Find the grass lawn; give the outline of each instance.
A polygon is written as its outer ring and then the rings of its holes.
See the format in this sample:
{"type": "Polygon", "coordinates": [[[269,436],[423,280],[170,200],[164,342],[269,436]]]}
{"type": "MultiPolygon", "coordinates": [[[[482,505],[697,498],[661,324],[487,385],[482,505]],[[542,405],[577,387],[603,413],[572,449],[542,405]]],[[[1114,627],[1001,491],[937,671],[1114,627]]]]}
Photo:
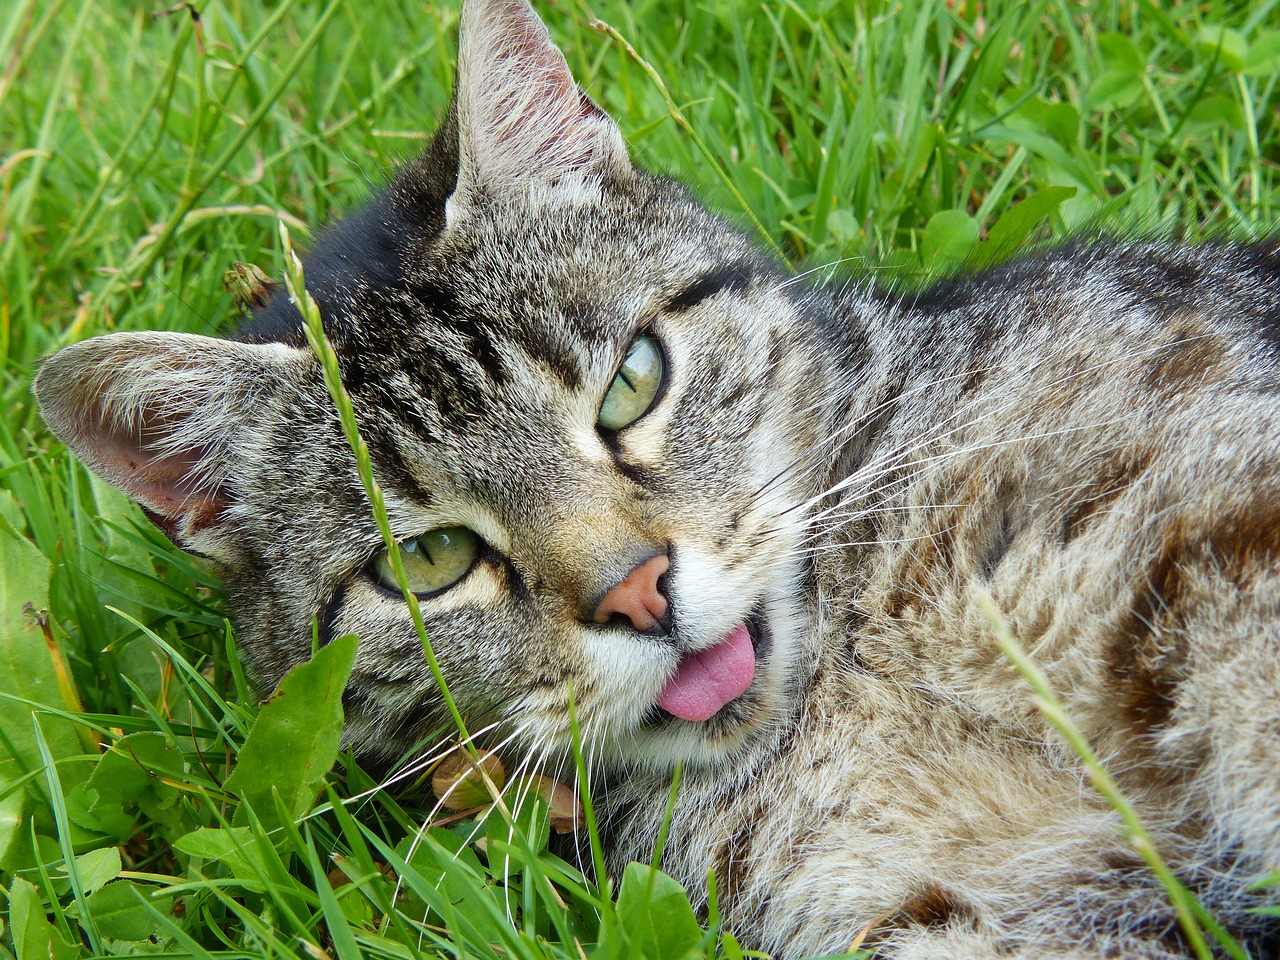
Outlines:
{"type": "MultiPolygon", "coordinates": [[[[236,661],[214,578],[166,542],[124,498],[92,477],[43,431],[28,394],[34,363],[63,344],[108,330],[227,331],[237,313],[223,276],[237,260],[281,276],[280,219],[304,247],[308,231],[356,207],[398,162],[420,149],[446,102],[453,74],[455,6],[395,0],[228,0],[172,8],[116,1],[8,0],[0,17],[0,356],[4,357],[0,464],[0,909],[6,915],[0,957],[79,957],[128,953],[234,957],[741,957],[733,937],[702,932],[677,886],[639,869],[604,890],[546,851],[546,808],[530,803],[479,828],[464,819],[422,832],[434,798],[414,777],[382,792],[347,756],[321,781],[336,753],[341,707],[323,696],[327,678],[349,667],[350,645],[335,643],[290,681],[307,712],[259,706],[236,661]],[[294,770],[279,769],[281,751],[298,759],[294,770]],[[463,841],[486,836],[484,857],[463,841]]],[[[1276,225],[1280,197],[1280,0],[1179,2],[742,0],[546,0],[537,5],[583,86],[618,120],[640,164],[676,176],[795,265],[831,275],[868,270],[904,286],[959,265],[1001,259],[1025,244],[1096,227],[1163,236],[1251,236],[1276,225]]]]}

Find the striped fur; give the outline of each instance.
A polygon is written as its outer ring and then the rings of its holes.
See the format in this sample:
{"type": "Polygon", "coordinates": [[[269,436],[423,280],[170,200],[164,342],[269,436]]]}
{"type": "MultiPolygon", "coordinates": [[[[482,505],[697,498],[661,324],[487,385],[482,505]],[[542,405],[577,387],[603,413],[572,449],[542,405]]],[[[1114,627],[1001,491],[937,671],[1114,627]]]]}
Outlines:
{"type": "MultiPolygon", "coordinates": [[[[571,690],[603,808],[611,869],[651,853],[675,760],[687,760],[665,865],[697,893],[714,869],[722,917],[743,942],[786,957],[844,949],[859,935],[889,958],[1184,956],[1168,902],[994,643],[977,601],[990,594],[1148,823],[1164,855],[1232,931],[1259,946],[1270,932],[1245,884],[1280,862],[1280,320],[1280,249],[1274,240],[1245,246],[1079,242],[903,298],[854,279],[819,288],[790,281],[737,231],[693,202],[683,187],[632,168],[616,128],[572,82],[559,52],[523,0],[467,0],[454,105],[430,148],[367,207],[322,237],[306,267],[400,537],[466,525],[487,545],[459,584],[422,602],[428,630],[462,712],[550,769],[566,757],[571,690]],[[678,662],[754,615],[767,626],[752,686],[705,723],[678,720],[656,705],[678,662]],[[673,631],[662,637],[589,616],[599,598],[653,551],[669,551],[673,631]],[[597,410],[637,332],[660,341],[670,372],[653,411],[616,434],[596,427],[597,410]]],[[[48,424],[97,471],[138,498],[174,538],[220,564],[246,656],[264,690],[308,655],[313,620],[325,639],[355,631],[363,640],[347,696],[347,743],[372,757],[396,759],[444,720],[405,607],[370,574],[381,543],[293,306],[278,293],[231,342],[172,334],[110,335],[70,347],[47,361],[35,386],[48,424]]]]}

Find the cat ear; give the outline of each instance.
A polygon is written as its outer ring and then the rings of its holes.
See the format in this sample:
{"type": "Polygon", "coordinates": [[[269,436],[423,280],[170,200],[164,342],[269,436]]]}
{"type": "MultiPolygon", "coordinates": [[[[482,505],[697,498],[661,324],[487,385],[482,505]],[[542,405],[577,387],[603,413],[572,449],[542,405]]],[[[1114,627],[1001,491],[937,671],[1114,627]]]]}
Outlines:
{"type": "Polygon", "coordinates": [[[118,333],[96,337],[67,347],[44,361],[33,385],[46,425],[93,471],[141,504],[154,522],[179,544],[218,558],[218,527],[230,500],[225,480],[235,468],[234,442],[253,425],[255,410],[268,392],[299,376],[303,352],[280,344],[246,344],[181,333],[118,333]]]}
{"type": "Polygon", "coordinates": [[[633,170],[619,128],[575,83],[564,57],[526,0],[465,0],[461,16],[456,100],[459,142],[459,187],[450,202],[450,218],[478,196],[536,192],[550,199],[572,200],[586,187],[606,177],[629,177],[633,170]]]}

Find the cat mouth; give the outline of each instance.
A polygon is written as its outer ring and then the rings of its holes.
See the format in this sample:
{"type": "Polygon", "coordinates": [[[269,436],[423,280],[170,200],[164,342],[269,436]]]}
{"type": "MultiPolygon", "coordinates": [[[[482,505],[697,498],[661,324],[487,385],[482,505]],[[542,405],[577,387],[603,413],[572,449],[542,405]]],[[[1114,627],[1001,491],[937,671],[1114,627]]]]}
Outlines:
{"type": "Polygon", "coordinates": [[[759,658],[767,654],[771,641],[771,633],[762,609],[758,608],[747,619],[737,625],[712,646],[683,655],[674,674],[668,681],[659,695],[657,705],[662,715],[697,723],[709,721],[729,704],[736,700],[751,686],[759,658]]]}

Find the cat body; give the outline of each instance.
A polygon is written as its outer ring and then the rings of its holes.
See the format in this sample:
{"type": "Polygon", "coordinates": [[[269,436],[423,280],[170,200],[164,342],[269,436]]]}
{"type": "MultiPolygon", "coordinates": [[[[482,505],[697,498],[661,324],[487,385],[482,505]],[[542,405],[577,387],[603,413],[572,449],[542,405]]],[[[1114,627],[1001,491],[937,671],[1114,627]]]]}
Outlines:
{"type": "MultiPolygon", "coordinates": [[[[713,868],[728,929],[751,930],[767,949],[818,953],[846,949],[863,924],[887,956],[1184,956],[1165,892],[1123,837],[1116,813],[1093,791],[1071,751],[1050,733],[1026,687],[998,651],[979,602],[988,593],[1137,806],[1165,852],[1226,918],[1248,927],[1239,880],[1248,849],[1270,864],[1280,852],[1272,744],[1276,729],[1278,585],[1270,508],[1276,495],[1275,388],[1276,247],[1182,249],[1102,244],[1052,252],[900,302],[857,291],[833,294],[819,311],[898,349],[873,360],[835,418],[849,433],[821,487],[842,489],[814,541],[819,642],[798,711],[773,751],[726,778],[694,775],[683,782],[664,864],[689,883],[713,868]]],[[[621,824],[616,859],[641,858],[656,836],[656,820],[633,812],[661,810],[665,785],[631,778],[612,794],[621,824]]]]}
{"type": "MultiPolygon", "coordinates": [[[[1163,854],[1231,930],[1256,941],[1268,932],[1246,883],[1280,862],[1280,441],[1280,246],[1078,243],[904,297],[861,283],[825,288],[797,284],[676,184],[635,170],[617,129],[573,83],[563,59],[524,0],[475,0],[464,6],[455,101],[433,145],[365,209],[320,238],[306,270],[385,495],[394,532],[413,555],[426,629],[462,714],[510,750],[552,770],[568,756],[570,690],[599,796],[611,870],[652,854],[676,760],[686,763],[663,865],[697,894],[714,868],[721,916],[744,942],[788,957],[847,948],[858,937],[892,957],[1183,956],[1169,901],[995,643],[982,603],[988,594],[1144,818],[1163,854]]],[[[345,701],[347,742],[366,754],[395,760],[446,719],[321,376],[289,299],[278,293],[232,341],[177,334],[114,334],[76,344],[46,361],[35,386],[48,424],[96,471],[129,492],[176,541],[220,565],[245,654],[264,689],[310,654],[312,631],[363,638],[345,701]]]]}

